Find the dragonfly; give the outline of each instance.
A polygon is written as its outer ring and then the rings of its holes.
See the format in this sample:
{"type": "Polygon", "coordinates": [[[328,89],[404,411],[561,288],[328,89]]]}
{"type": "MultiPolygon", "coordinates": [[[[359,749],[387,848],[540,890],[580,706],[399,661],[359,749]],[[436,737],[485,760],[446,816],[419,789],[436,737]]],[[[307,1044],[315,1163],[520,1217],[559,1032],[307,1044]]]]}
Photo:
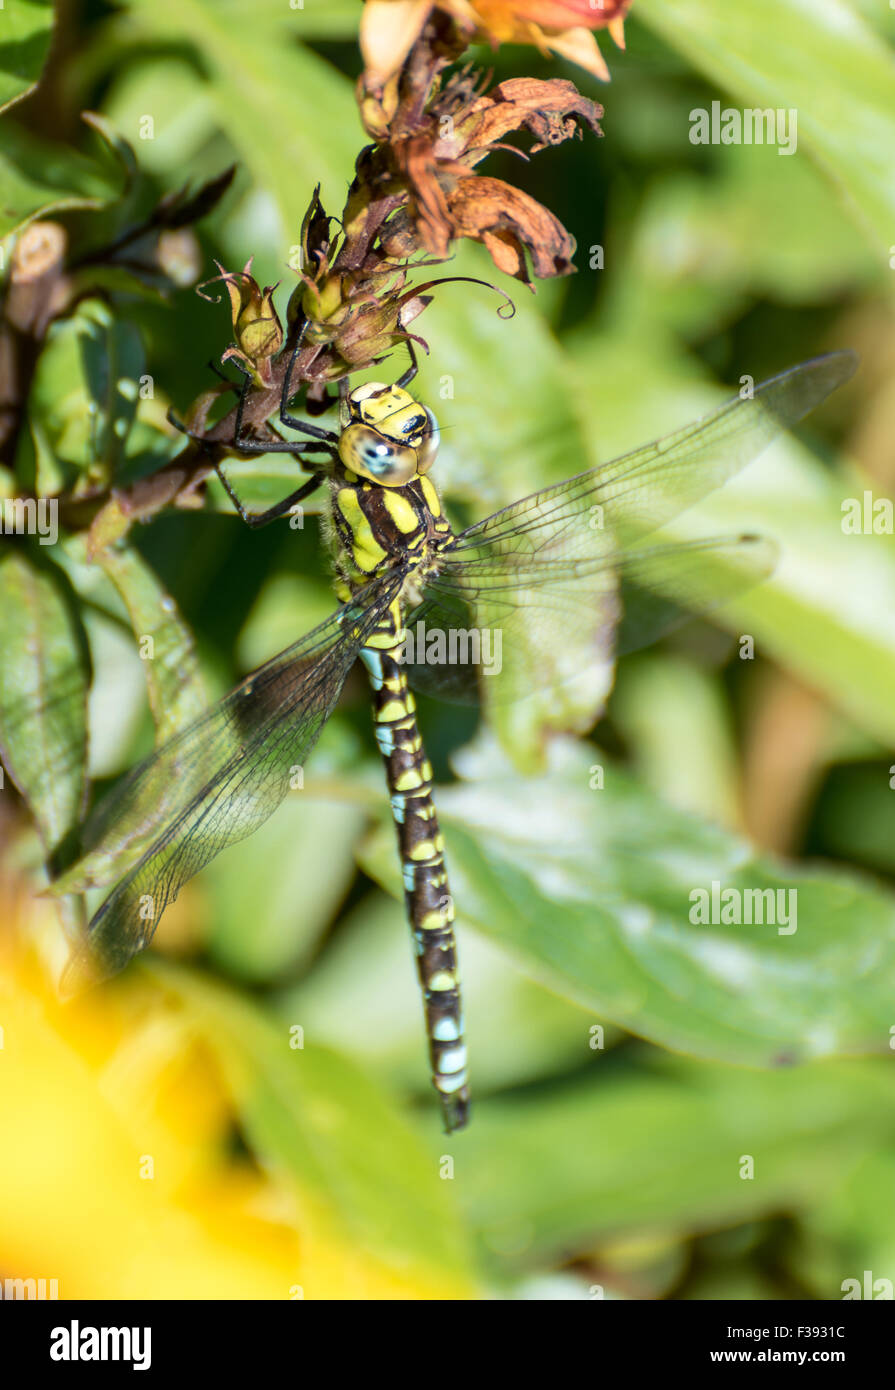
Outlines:
{"type": "Polygon", "coordinates": [[[67,985],[117,972],[148,945],[163,913],[185,883],[228,846],[253,833],[282,802],[339,698],[349,673],[359,659],[370,681],[375,736],[384,764],[423,1007],[431,1076],[448,1134],[468,1123],[470,1095],[452,899],[433,791],[433,769],[423,746],[412,686],[462,700],[479,694],[517,701],[545,689],[559,699],[572,668],[642,646],[691,609],[704,613],[772,572],[775,548],[751,534],[684,541],[662,539],[661,527],[728,480],[852,375],[857,361],[852,352],[831,352],[776,375],[677,432],[517,501],[460,531],[453,530],[430,474],[438,453],[439,433],[434,414],[408,390],[417,369],[416,359],[395,383],[339,384],[339,429],[329,431],[289,413],[296,348],[283,383],[279,420],[311,436],[306,441],[235,434],[232,447],[240,453],[289,451],[312,476],[286,500],[263,513],[248,513],[216,464],[239,513],[253,527],[274,519],[319,486],[326,489],[337,607],[324,622],[246,677],[225,697],[172,737],[122,780],[88,820],[83,839],[85,855],[66,877],[67,891],[84,891],[116,877],[72,955],[67,985]],[[501,633],[508,656],[498,673],[483,639],[445,661],[408,637],[423,630],[446,638],[501,633]]]}

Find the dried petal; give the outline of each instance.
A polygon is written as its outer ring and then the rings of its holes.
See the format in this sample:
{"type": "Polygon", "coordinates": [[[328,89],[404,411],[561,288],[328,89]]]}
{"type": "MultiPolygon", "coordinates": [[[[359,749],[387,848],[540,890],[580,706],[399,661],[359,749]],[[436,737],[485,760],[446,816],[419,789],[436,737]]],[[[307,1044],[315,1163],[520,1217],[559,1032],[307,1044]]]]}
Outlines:
{"type": "Polygon", "coordinates": [[[365,66],[365,81],[371,89],[380,89],[401,66],[419,36],[434,6],[434,0],[366,0],[360,23],[360,44],[365,66]]]}
{"type": "Polygon", "coordinates": [[[608,82],[610,78],[609,69],[600,51],[595,37],[589,30],[580,27],[569,29],[560,34],[544,36],[545,44],[549,51],[572,62],[588,71],[599,80],[608,82]]]}
{"type": "Polygon", "coordinates": [[[574,240],[554,215],[526,193],[500,180],[477,175],[462,179],[448,197],[448,207],[455,235],[481,240],[485,244],[499,268],[527,282],[528,276],[521,247],[528,247],[534,272],[539,279],[568,274],[574,270],[571,259],[575,249],[574,240]]]}
{"type": "Polygon", "coordinates": [[[391,112],[381,109],[377,100],[390,80],[399,72],[434,10],[453,19],[457,54],[467,42],[482,39],[496,46],[503,41],[532,44],[544,52],[557,52],[582,65],[605,81],[610,77],[591,30],[607,27],[618,46],[624,47],[623,22],[633,0],[602,0],[598,5],[589,0],[366,0],[360,26],[360,39],[365,68],[360,89],[361,108],[366,130],[376,138],[381,138],[397,103],[393,92],[390,101],[391,112]]]}
{"type": "Polygon", "coordinates": [[[543,80],[524,78],[509,80],[483,94],[467,74],[461,74],[436,97],[428,126],[412,135],[392,139],[388,155],[403,177],[409,195],[407,207],[395,213],[380,236],[386,255],[408,257],[421,248],[436,258],[447,257],[453,239],[464,236],[484,242],[499,269],[527,281],[524,247],[529,246],[536,275],[554,276],[571,272],[572,240],[554,217],[533,200],[501,181],[473,176],[472,170],[493,148],[502,148],[505,135],[526,128],[535,138],[534,151],[578,135],[583,124],[600,135],[601,107],[579,94],[573,83],[563,79],[543,80]]]}
{"type": "Polygon", "coordinates": [[[624,48],[624,18],[634,0],[601,0],[597,5],[590,0],[470,0],[478,19],[478,34],[496,44],[508,41],[535,44],[542,52],[558,54],[585,68],[600,80],[609,81],[609,71],[591,30],[607,27],[618,47],[624,48]]]}
{"type": "Polygon", "coordinates": [[[597,135],[603,134],[598,123],[603,108],[579,93],[571,81],[560,79],[542,80],[530,78],[519,78],[505,81],[470,105],[469,112],[455,123],[462,147],[455,150],[455,156],[481,150],[480,158],[487,153],[487,149],[516,129],[527,128],[537,139],[533,152],[577,135],[582,121],[597,135]]]}
{"type": "Polygon", "coordinates": [[[603,0],[598,5],[589,0],[470,0],[483,27],[500,40],[515,38],[522,24],[531,23],[543,29],[552,28],[562,30],[574,26],[601,28],[623,20],[633,0],[603,0]]]}

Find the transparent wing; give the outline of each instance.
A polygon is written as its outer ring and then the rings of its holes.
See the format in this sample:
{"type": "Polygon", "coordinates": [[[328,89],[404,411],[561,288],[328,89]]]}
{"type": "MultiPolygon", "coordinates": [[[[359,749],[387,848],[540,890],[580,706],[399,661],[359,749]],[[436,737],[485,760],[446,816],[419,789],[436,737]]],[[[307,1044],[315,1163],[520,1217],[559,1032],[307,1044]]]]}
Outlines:
{"type": "Polygon", "coordinates": [[[228,695],[140,764],[98,809],[84,832],[89,853],[55,886],[57,891],[79,891],[114,877],[120,880],[93,917],[85,940],[68,967],[63,986],[69,991],[90,979],[118,971],[149,942],[161,916],[185,882],[223,849],[253,833],[276,809],[331,712],[360,649],[402,584],[398,573],[368,585],[351,602],[294,645],[247,677],[228,695]]]}
{"type": "Polygon", "coordinates": [[[445,569],[458,582],[488,581],[490,586],[507,579],[505,556],[527,557],[549,582],[552,563],[580,562],[585,568],[604,564],[608,549],[627,549],[687,509],[746,467],[782,431],[789,430],[854,374],[858,359],[853,352],[836,352],[804,362],[758,384],[749,398],[734,397],[717,410],[665,437],[520,500],[464,530],[454,542],[445,569]]]}
{"type": "Polygon", "coordinates": [[[621,569],[621,618],[616,636],[616,655],[623,655],[646,646],[694,615],[709,616],[768,577],[776,567],[779,555],[777,544],[765,538],[745,534],[737,539],[726,538],[647,548],[627,554],[621,569]]]}
{"type": "Polygon", "coordinates": [[[793,426],[855,373],[857,356],[847,351],[828,354],[798,365],[756,386],[748,399],[737,396],[703,418],[659,440],[516,502],[462,532],[451,546],[442,572],[457,584],[486,584],[491,588],[512,582],[513,569],[526,559],[529,579],[539,575],[549,584],[559,567],[578,562],[581,574],[604,566],[611,552],[635,544],[724,483],[754,459],[777,435],[793,426]]]}
{"type": "Polygon", "coordinates": [[[525,498],[461,532],[440,554],[438,573],[427,582],[423,604],[411,617],[414,645],[408,648],[411,679],[417,687],[453,700],[518,700],[539,688],[557,691],[590,662],[610,662],[616,653],[649,643],[692,611],[708,613],[768,575],[774,563],[774,547],[751,536],[680,545],[649,544],[652,533],[730,478],[855,372],[856,355],[842,351],[806,362],[756,386],[749,397],[737,396],[706,417],[654,443],[525,498]],[[466,647],[442,655],[426,631],[467,634],[466,647]]]}
{"type": "Polygon", "coordinates": [[[559,689],[590,663],[609,663],[617,656],[643,647],[696,614],[708,616],[770,575],[777,561],[777,546],[762,537],[719,538],[633,549],[602,569],[560,578],[559,569],[547,581],[539,568],[527,589],[518,573],[514,584],[470,588],[430,581],[422,603],[408,616],[407,668],[410,680],[418,690],[460,703],[477,703],[485,694],[493,704],[524,699],[537,689],[559,689]]]}

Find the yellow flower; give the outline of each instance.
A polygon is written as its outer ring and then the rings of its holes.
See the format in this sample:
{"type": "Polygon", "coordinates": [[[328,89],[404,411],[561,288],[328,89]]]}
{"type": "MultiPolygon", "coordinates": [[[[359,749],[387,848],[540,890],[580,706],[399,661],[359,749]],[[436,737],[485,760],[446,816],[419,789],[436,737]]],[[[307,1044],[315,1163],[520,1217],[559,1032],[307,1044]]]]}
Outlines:
{"type": "MultiPolygon", "coordinates": [[[[47,900],[38,900],[0,864],[0,1121],[0,1189],[4,1198],[0,1231],[0,1281],[22,1281],[18,1295],[73,1299],[332,1299],[465,1298],[477,1292],[458,1270],[409,1262],[399,1253],[355,1238],[323,1185],[300,1179],[262,1154],[253,1160],[240,1155],[232,1141],[247,1107],[260,1106],[265,1123],[280,1134],[290,1121],[280,1096],[251,1076],[240,1082],[221,1061],[217,1016],[208,1037],[207,1016],[184,992],[167,988],[145,969],[61,1005],[41,960],[66,955],[54,909],[47,900]],[[234,1109],[240,1085],[249,1092],[234,1109]]],[[[225,1012],[219,1026],[235,1034],[231,1052],[238,1057],[248,1029],[236,995],[217,991],[225,1012]]],[[[296,1145],[315,1143],[298,1127],[296,1145]]]]}
{"type": "Polygon", "coordinates": [[[0,1111],[5,1139],[0,1148],[0,1184],[5,1198],[0,1260],[6,1278],[54,1281],[59,1299],[88,1298],[288,1298],[290,1287],[302,1282],[302,1247],[286,1206],[269,1180],[251,1167],[223,1160],[227,1121],[225,1098],[219,1082],[170,1017],[127,1021],[118,998],[95,994],[80,1004],[60,1007],[38,978],[19,972],[0,978],[3,1048],[0,1052],[0,1111]]]}

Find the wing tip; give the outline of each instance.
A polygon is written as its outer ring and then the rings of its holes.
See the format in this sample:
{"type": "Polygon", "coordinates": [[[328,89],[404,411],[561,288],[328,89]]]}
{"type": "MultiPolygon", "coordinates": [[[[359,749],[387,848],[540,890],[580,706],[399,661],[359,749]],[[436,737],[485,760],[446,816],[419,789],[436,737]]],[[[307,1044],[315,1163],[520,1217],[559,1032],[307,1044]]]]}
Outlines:
{"type": "Polygon", "coordinates": [[[787,369],[770,379],[770,383],[784,380],[798,374],[811,389],[805,391],[803,402],[805,415],[830,394],[854,376],[860,363],[860,355],[852,348],[843,348],[821,354],[787,369]]]}
{"type": "Polygon", "coordinates": [[[844,348],[834,350],[818,356],[805,365],[814,365],[825,370],[828,376],[832,378],[833,384],[829,389],[835,389],[849,380],[854,376],[860,364],[860,356],[853,348],[844,348]]]}
{"type": "Polygon", "coordinates": [[[84,940],[75,947],[61,974],[57,988],[60,997],[65,1003],[85,993],[99,985],[109,974],[90,947],[88,941],[84,940]]]}

